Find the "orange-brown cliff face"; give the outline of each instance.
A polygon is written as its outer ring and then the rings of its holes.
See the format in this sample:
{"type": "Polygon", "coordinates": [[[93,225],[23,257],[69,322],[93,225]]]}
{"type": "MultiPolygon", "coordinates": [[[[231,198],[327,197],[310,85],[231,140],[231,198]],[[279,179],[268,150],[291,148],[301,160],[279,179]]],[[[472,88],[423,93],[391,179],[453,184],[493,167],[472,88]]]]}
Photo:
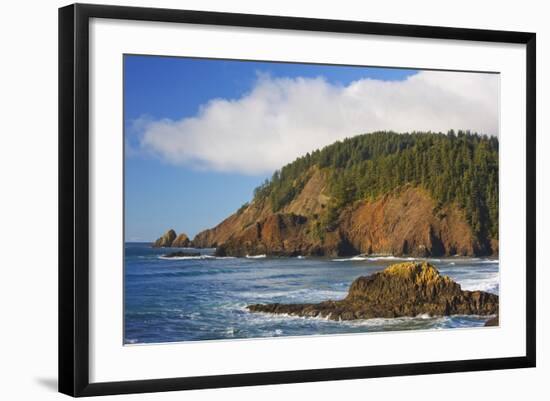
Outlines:
{"type": "Polygon", "coordinates": [[[315,167],[308,172],[307,181],[297,197],[277,213],[273,213],[268,200],[252,203],[242,210],[230,216],[215,227],[199,233],[192,242],[195,247],[217,247],[217,254],[239,256],[262,254],[294,256],[298,255],[343,256],[364,253],[423,256],[492,254],[498,251],[498,240],[492,240],[489,246],[478,243],[462,211],[452,203],[440,208],[427,191],[421,188],[405,185],[374,200],[361,200],[339,210],[334,226],[331,230],[320,234],[316,228],[326,211],[330,201],[323,172],[315,167]]]}
{"type": "Polygon", "coordinates": [[[384,253],[396,255],[411,255],[415,256],[438,255],[472,255],[480,253],[482,249],[475,239],[463,213],[455,206],[451,205],[438,209],[436,204],[428,193],[421,189],[408,186],[391,192],[372,202],[359,202],[350,210],[346,210],[341,214],[339,227],[354,248],[367,253],[384,253]]]}

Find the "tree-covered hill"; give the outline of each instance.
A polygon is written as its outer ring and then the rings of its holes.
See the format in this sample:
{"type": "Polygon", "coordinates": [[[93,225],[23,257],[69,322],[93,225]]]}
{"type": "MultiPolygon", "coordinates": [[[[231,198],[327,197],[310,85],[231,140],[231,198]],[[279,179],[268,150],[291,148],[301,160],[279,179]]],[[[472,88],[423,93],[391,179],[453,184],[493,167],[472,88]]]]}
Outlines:
{"type": "Polygon", "coordinates": [[[320,217],[320,230],[330,231],[341,209],[359,200],[371,200],[407,184],[426,189],[441,207],[452,203],[463,210],[476,238],[482,241],[498,238],[498,214],[499,174],[498,139],[462,131],[444,133],[412,133],[378,132],[360,135],[340,141],[299,158],[274,173],[272,177],[256,189],[254,195],[255,201],[269,200],[273,212],[277,212],[293,201],[300,193],[307,180],[312,167],[316,166],[326,173],[331,200],[324,215],[320,217]]]}

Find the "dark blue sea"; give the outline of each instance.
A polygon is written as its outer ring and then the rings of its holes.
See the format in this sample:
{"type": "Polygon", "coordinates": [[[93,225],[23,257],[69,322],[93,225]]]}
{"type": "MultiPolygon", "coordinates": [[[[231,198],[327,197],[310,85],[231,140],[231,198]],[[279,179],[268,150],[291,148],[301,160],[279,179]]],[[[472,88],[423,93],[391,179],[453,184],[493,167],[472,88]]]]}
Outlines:
{"type": "MultiPolygon", "coordinates": [[[[432,317],[423,315],[412,318],[374,319],[340,322],[322,319],[251,313],[244,308],[247,304],[280,302],[285,303],[317,302],[344,298],[351,283],[355,278],[381,270],[391,264],[412,258],[381,257],[327,258],[267,258],[263,255],[256,255],[246,258],[219,258],[212,256],[214,250],[200,250],[203,256],[165,259],[161,256],[179,249],[152,249],[149,243],[125,243],[125,344],[154,343],[207,340],[367,332],[424,329],[445,329],[483,326],[488,317],[474,316],[432,317]]],[[[499,293],[499,263],[495,258],[456,258],[426,259],[437,267],[440,272],[451,277],[465,289],[499,293]]]]}

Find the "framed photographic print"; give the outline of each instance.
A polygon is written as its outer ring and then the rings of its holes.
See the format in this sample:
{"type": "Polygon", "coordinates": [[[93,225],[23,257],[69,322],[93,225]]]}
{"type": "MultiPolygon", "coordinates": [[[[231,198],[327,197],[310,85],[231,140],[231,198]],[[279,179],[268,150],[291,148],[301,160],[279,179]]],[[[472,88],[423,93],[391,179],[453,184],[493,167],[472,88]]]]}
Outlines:
{"type": "Polygon", "coordinates": [[[82,396],[531,367],[535,364],[535,34],[531,33],[223,13],[77,4],[59,9],[59,390],[65,394],[82,396]]]}

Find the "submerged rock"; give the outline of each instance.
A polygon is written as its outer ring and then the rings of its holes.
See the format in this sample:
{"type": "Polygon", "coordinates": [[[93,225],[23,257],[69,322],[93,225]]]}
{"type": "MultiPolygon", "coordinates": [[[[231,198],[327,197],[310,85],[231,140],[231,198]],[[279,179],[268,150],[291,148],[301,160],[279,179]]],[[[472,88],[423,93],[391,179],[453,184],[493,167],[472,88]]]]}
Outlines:
{"type": "Polygon", "coordinates": [[[163,255],[163,257],[168,258],[188,257],[192,257],[201,256],[201,254],[197,252],[192,252],[176,251],[178,252],[174,252],[167,254],[163,255]]]}
{"type": "Polygon", "coordinates": [[[166,247],[170,247],[176,238],[176,232],[172,229],[170,229],[162,236],[154,242],[153,247],[155,248],[166,247]]]}
{"type": "Polygon", "coordinates": [[[333,320],[347,320],[377,318],[389,318],[407,316],[413,317],[422,314],[428,314],[434,316],[443,316],[459,314],[492,315],[498,313],[498,305],[499,299],[497,295],[481,291],[463,291],[459,285],[447,276],[442,276],[434,266],[426,262],[407,262],[390,266],[384,270],[365,277],[359,277],[351,284],[347,297],[342,300],[329,300],[315,304],[254,304],[246,307],[250,312],[262,312],[311,317],[321,317],[333,320]]]}

